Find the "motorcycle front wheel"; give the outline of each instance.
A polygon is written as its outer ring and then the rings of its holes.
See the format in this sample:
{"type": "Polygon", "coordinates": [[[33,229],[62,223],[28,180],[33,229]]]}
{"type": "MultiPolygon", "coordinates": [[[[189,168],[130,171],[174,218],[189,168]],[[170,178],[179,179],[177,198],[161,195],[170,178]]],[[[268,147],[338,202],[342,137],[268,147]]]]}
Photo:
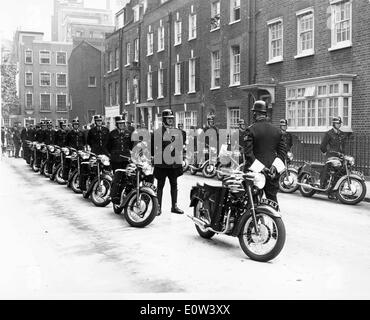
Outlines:
{"type": "Polygon", "coordinates": [[[125,207],[124,216],[127,222],[133,227],[142,228],[150,224],[154,219],[157,215],[159,207],[158,200],[157,198],[144,191],[140,193],[140,201],[137,201],[137,197],[136,192],[132,195],[125,207]]]}
{"type": "Polygon", "coordinates": [[[38,173],[40,169],[39,168],[38,166],[37,168],[36,161],[35,159],[32,163],[32,170],[37,173],[37,171],[38,173]]]}
{"type": "Polygon", "coordinates": [[[107,178],[102,178],[100,182],[96,181],[93,186],[92,189],[91,195],[91,199],[95,206],[99,207],[103,207],[107,206],[110,202],[111,200],[110,196],[111,184],[112,180],[107,178]]]}
{"type": "Polygon", "coordinates": [[[43,166],[43,175],[48,178],[50,177],[50,173],[48,171],[48,165],[46,162],[43,166]]]}
{"type": "Polygon", "coordinates": [[[63,169],[60,165],[57,169],[55,177],[56,182],[61,185],[64,185],[68,182],[62,178],[63,176],[63,169]]]}
{"type": "Polygon", "coordinates": [[[353,205],[357,204],[362,201],[365,197],[367,190],[365,182],[361,180],[354,178],[349,178],[349,185],[347,179],[343,180],[340,184],[337,191],[337,197],[341,203],[351,205],[353,205]]]}
{"type": "Polygon", "coordinates": [[[298,176],[296,171],[289,169],[288,170],[288,175],[286,171],[282,172],[279,179],[279,190],[284,193],[292,193],[299,189],[299,185],[297,184],[298,180],[298,176]]]}
{"type": "Polygon", "coordinates": [[[211,178],[215,177],[217,172],[216,171],[216,166],[208,162],[208,163],[204,165],[202,172],[203,176],[207,178],[211,178]]]}
{"type": "Polygon", "coordinates": [[[242,221],[241,231],[238,237],[241,248],[246,255],[253,260],[261,262],[266,262],[275,258],[281,251],[284,245],[286,237],[286,233],[284,224],[281,218],[270,215],[263,212],[258,212],[258,208],[256,211],[256,217],[259,229],[257,234],[252,215],[247,216],[247,218],[242,221]]]}
{"type": "Polygon", "coordinates": [[[82,193],[82,191],[79,187],[79,176],[78,172],[75,172],[72,177],[71,180],[71,188],[75,193],[80,194],[82,193]]]}
{"type": "MultiPolygon", "coordinates": [[[[202,213],[203,203],[202,201],[198,201],[195,207],[194,208],[194,217],[195,217],[201,220],[207,224],[210,224],[210,220],[209,216],[207,217],[202,213]]],[[[195,225],[197,231],[199,235],[203,238],[208,239],[212,238],[215,234],[215,232],[207,230],[197,225],[195,225]]]]}

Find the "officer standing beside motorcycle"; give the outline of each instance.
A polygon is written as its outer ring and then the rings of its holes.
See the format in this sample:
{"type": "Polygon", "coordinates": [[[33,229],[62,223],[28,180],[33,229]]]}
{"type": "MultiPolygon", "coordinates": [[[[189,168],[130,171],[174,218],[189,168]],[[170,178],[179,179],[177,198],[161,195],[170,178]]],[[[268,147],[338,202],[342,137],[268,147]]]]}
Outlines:
{"type": "Polygon", "coordinates": [[[41,120],[39,126],[40,128],[36,131],[35,135],[35,139],[38,143],[42,143],[44,142],[44,138],[46,129],[46,122],[45,120],[41,120]]]}
{"type": "Polygon", "coordinates": [[[280,122],[280,128],[283,135],[283,137],[285,140],[287,151],[288,152],[290,151],[293,145],[293,137],[291,133],[289,132],[287,132],[288,122],[286,119],[281,119],[280,122]]]}
{"type": "Polygon", "coordinates": [[[45,130],[44,137],[44,142],[46,145],[50,145],[54,144],[55,132],[54,128],[53,130],[53,125],[51,120],[48,120],[46,121],[47,125],[47,129],[45,130]]]}
{"type": "MultiPolygon", "coordinates": [[[[169,130],[179,130],[174,128],[174,115],[171,109],[162,110],[162,126],[155,131],[153,135],[154,139],[152,139],[152,152],[155,159],[158,157],[158,153],[162,151],[161,159],[161,163],[154,163],[154,176],[157,180],[157,194],[159,205],[159,210],[158,215],[161,214],[163,190],[167,176],[168,177],[171,189],[171,202],[172,200],[171,213],[182,214],[185,212],[179,208],[177,204],[178,191],[177,182],[178,177],[183,174],[182,161],[179,163],[167,164],[163,156],[167,146],[171,144],[171,141],[167,141],[162,138],[166,135],[171,135],[173,139],[173,134],[170,134],[169,130]],[[156,141],[156,137],[160,136],[162,141],[156,141]]],[[[178,136],[182,136],[181,131],[178,136]]]]}
{"type": "MultiPolygon", "coordinates": [[[[342,121],[340,117],[333,117],[332,122],[333,128],[326,132],[321,143],[320,148],[321,152],[326,155],[326,160],[331,157],[337,157],[338,153],[343,154],[345,147],[345,134],[340,130],[341,124],[342,126],[342,121]]],[[[330,163],[326,163],[321,173],[320,178],[320,188],[325,189],[330,169],[330,163]]],[[[335,198],[334,194],[329,194],[329,198],[331,199],[335,198]]]]}
{"type": "Polygon", "coordinates": [[[120,115],[115,117],[116,128],[109,133],[107,145],[107,151],[109,152],[111,160],[111,165],[114,172],[111,191],[111,195],[112,203],[117,205],[120,204],[120,195],[122,188],[124,184],[124,173],[120,171],[115,171],[118,169],[125,169],[129,163],[129,159],[131,156],[131,151],[133,147],[133,143],[131,140],[131,134],[130,130],[126,127],[126,120],[124,115],[120,115]]]}
{"type": "Polygon", "coordinates": [[[264,189],[266,198],[275,201],[277,204],[277,193],[279,189],[278,181],[280,173],[285,169],[284,160],[286,156],[286,145],[281,131],[268,122],[266,102],[260,100],[255,102],[252,109],[254,122],[247,130],[243,144],[246,162],[244,171],[264,172],[266,175],[266,183],[264,189]]]}
{"type": "Polygon", "coordinates": [[[75,118],[72,122],[72,130],[71,130],[67,133],[66,140],[66,145],[77,150],[83,150],[86,144],[85,137],[83,132],[80,128],[79,120],[75,118]]]}
{"type": "Polygon", "coordinates": [[[109,129],[103,126],[103,119],[101,115],[94,115],[93,119],[95,124],[95,126],[88,131],[87,138],[87,143],[90,147],[92,152],[98,155],[108,155],[109,153],[107,149],[107,145],[109,137],[109,129]]]}
{"type": "Polygon", "coordinates": [[[60,147],[65,147],[66,145],[67,129],[66,131],[67,125],[66,120],[60,120],[59,123],[59,129],[56,131],[55,136],[55,144],[60,147]]]}

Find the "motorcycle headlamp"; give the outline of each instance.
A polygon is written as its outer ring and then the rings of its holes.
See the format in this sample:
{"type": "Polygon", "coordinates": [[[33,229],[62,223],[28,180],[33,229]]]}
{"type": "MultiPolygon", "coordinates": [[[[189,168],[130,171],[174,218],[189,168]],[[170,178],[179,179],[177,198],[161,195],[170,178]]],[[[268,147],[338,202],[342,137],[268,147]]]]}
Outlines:
{"type": "Polygon", "coordinates": [[[145,163],[142,170],[144,174],[145,175],[149,175],[153,174],[153,168],[149,163],[145,163]]]}
{"type": "Polygon", "coordinates": [[[101,162],[104,166],[108,166],[110,165],[110,161],[109,157],[105,155],[101,155],[100,157],[99,155],[99,158],[101,162]]]}
{"type": "Polygon", "coordinates": [[[350,156],[345,156],[345,160],[351,165],[354,165],[355,164],[355,160],[354,157],[350,156]]]}
{"type": "Polygon", "coordinates": [[[48,149],[50,152],[54,152],[55,151],[55,147],[50,145],[49,147],[48,145],[48,149]]]}
{"type": "Polygon", "coordinates": [[[77,157],[77,153],[75,152],[73,152],[71,156],[73,157],[77,157]]]}
{"type": "Polygon", "coordinates": [[[266,178],[264,174],[259,173],[255,173],[253,180],[254,185],[259,189],[263,189],[266,183],[266,178]]]}
{"type": "Polygon", "coordinates": [[[39,150],[41,149],[41,144],[36,144],[36,149],[39,150]]]}
{"type": "Polygon", "coordinates": [[[68,148],[62,148],[63,153],[67,156],[68,156],[70,152],[68,148]]]}
{"type": "Polygon", "coordinates": [[[291,162],[293,160],[293,156],[292,152],[288,152],[287,155],[288,158],[291,162]]]}

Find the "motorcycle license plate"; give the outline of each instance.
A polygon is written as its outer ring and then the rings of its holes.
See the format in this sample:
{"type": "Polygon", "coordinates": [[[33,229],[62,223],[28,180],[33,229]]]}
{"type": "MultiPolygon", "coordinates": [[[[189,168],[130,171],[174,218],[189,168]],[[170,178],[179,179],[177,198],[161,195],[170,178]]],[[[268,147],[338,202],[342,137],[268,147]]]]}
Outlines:
{"type": "Polygon", "coordinates": [[[151,189],[155,192],[157,192],[157,188],[151,183],[147,182],[143,182],[143,186],[147,187],[151,189]]]}
{"type": "Polygon", "coordinates": [[[268,199],[261,199],[260,204],[266,205],[272,207],[274,210],[279,211],[279,206],[275,201],[268,199]]]}

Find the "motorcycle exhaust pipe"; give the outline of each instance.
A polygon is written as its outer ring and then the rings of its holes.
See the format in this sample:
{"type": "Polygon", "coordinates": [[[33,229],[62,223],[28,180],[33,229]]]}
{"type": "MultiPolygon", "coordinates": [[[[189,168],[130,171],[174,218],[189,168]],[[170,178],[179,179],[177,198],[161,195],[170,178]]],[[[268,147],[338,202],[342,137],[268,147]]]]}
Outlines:
{"type": "MultiPolygon", "coordinates": [[[[222,232],[214,230],[214,229],[210,227],[203,221],[198,218],[191,215],[187,215],[195,224],[204,229],[207,231],[211,231],[214,232],[218,234],[225,234],[227,232],[227,228],[223,231],[222,232]]],[[[229,221],[229,219],[227,222],[227,226],[229,221]]]]}
{"type": "Polygon", "coordinates": [[[317,191],[325,192],[329,190],[327,189],[322,189],[318,187],[314,187],[308,184],[302,183],[297,183],[297,185],[307,188],[317,191]]]}

